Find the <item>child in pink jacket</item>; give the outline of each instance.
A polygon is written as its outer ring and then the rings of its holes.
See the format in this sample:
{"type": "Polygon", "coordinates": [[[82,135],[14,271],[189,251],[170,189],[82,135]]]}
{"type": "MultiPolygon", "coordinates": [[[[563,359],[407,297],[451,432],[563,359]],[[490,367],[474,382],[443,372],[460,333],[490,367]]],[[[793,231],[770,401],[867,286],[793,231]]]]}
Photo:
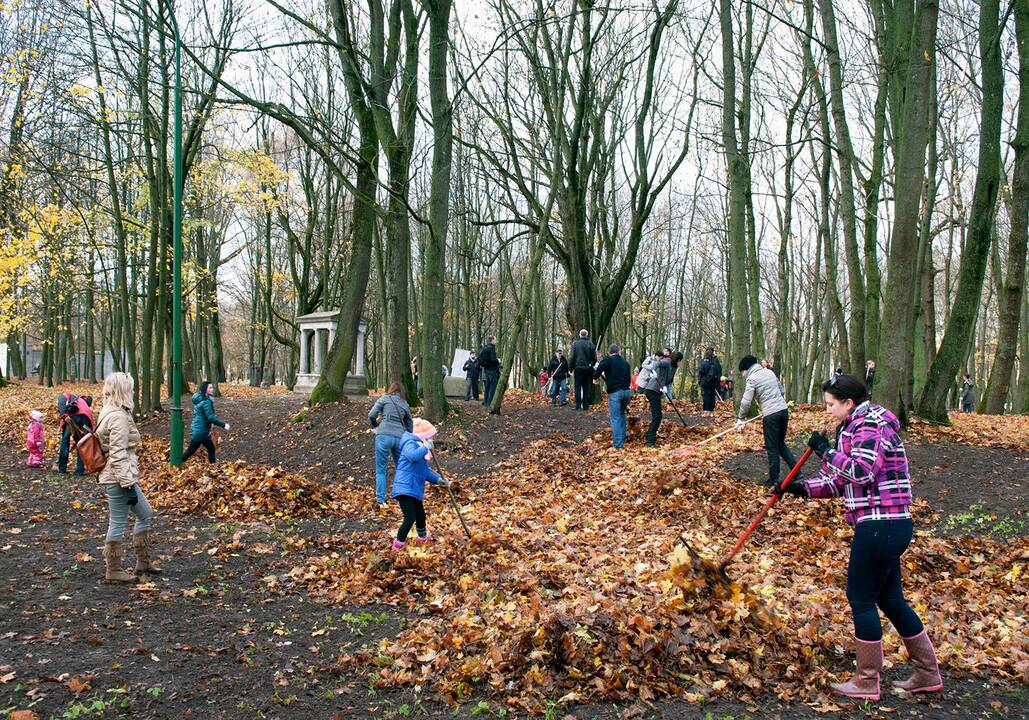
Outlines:
{"type": "Polygon", "coordinates": [[[27,461],[27,467],[36,468],[42,467],[43,463],[43,455],[45,444],[45,435],[43,426],[41,422],[43,416],[41,412],[33,409],[29,414],[30,420],[27,430],[26,445],[29,453],[27,461]]]}

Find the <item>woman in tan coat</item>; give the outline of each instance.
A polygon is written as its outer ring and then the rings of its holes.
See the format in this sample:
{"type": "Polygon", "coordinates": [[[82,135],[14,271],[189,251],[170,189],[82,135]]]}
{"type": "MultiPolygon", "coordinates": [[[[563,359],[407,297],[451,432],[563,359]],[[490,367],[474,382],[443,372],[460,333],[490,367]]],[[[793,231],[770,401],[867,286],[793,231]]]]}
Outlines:
{"type": "Polygon", "coordinates": [[[159,572],[150,566],[148,551],[150,528],[153,515],[151,507],[138,485],[139,471],[136,449],[140,440],[140,435],[132,416],[134,379],[126,373],[117,372],[107,376],[104,385],[104,401],[95,432],[108,461],[100,472],[98,480],[105,487],[109,510],[109,526],[105,544],[106,580],[110,582],[133,582],[140,574],[159,572]],[[130,510],[135,517],[135,523],[132,544],[136,552],[135,575],[122,569],[123,538],[130,510]]]}

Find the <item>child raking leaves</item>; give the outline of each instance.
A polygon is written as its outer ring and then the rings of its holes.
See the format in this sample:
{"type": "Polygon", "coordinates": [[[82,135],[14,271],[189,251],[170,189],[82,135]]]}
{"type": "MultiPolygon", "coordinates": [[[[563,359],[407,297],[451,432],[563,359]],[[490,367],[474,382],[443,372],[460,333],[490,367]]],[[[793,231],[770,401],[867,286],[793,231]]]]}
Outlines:
{"type": "Polygon", "coordinates": [[[426,482],[440,485],[445,488],[449,486],[448,482],[430,468],[428,462],[431,457],[432,439],[437,433],[436,427],[424,419],[415,418],[413,432],[404,432],[400,442],[400,458],[397,465],[393,486],[392,497],[398,501],[404,518],[395,538],[392,543],[392,551],[398,551],[406,546],[407,537],[412,526],[416,527],[417,537],[416,542],[420,544],[431,542],[432,538],[428,533],[423,502],[426,482]]]}

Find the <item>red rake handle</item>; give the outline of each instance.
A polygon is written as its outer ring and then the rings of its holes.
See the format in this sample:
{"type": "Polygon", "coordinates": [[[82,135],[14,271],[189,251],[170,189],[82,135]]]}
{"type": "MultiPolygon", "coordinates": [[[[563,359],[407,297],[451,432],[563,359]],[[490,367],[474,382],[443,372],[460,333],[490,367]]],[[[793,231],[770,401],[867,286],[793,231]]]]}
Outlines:
{"type": "MultiPolygon", "coordinates": [[[[732,550],[723,562],[721,566],[723,568],[727,566],[749,538],[752,533],[761,522],[771,507],[780,498],[779,494],[773,493],[768,499],[761,511],[757,514],[732,550]]],[[[798,472],[805,463],[812,453],[812,449],[809,447],[788,474],[781,484],[779,489],[784,491],[787,486],[791,483],[798,472]]]]}

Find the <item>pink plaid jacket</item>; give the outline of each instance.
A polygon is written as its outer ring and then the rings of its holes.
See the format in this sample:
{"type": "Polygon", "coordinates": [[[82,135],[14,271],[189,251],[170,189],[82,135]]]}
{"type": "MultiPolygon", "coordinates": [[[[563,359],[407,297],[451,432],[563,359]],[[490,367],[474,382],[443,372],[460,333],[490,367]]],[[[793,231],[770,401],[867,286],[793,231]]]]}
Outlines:
{"type": "Polygon", "coordinates": [[[902,439],[899,434],[900,422],[890,411],[880,406],[865,401],[849,415],[839,429],[835,448],[825,452],[818,475],[803,481],[811,497],[843,496],[847,523],[854,525],[866,520],[883,520],[911,518],[910,506],[913,501],[908,464],[902,439]]]}

